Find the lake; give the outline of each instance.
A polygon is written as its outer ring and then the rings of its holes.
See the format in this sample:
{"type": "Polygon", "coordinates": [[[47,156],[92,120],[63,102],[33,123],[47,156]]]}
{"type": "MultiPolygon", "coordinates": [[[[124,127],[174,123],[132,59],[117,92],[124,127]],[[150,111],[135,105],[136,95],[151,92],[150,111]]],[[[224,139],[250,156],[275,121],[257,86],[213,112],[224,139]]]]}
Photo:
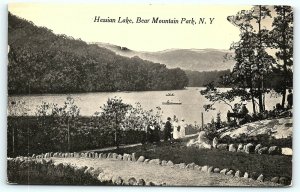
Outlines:
{"type": "MultiPolygon", "coordinates": [[[[226,113],[231,108],[227,105],[222,103],[216,103],[215,106],[216,110],[213,110],[206,112],[202,106],[209,103],[205,97],[201,95],[199,91],[205,88],[189,87],[183,90],[153,91],[129,92],[104,92],[90,93],[68,94],[54,94],[30,95],[8,96],[8,115],[14,114],[19,115],[15,108],[11,105],[11,101],[20,101],[24,102],[24,108],[28,109],[27,115],[35,115],[36,111],[36,107],[42,104],[42,102],[55,103],[62,107],[68,95],[70,96],[75,100],[75,104],[80,108],[80,114],[83,116],[92,116],[96,111],[100,111],[100,106],[103,106],[106,102],[108,98],[117,97],[122,98],[123,102],[134,105],[137,101],[141,104],[143,109],[144,109],[157,111],[157,107],[161,107],[160,111],[164,121],[168,116],[173,117],[174,114],[180,119],[184,118],[186,122],[194,124],[195,120],[199,125],[201,122],[201,113],[204,112],[204,123],[210,122],[213,117],[214,119],[220,110],[222,120],[226,120],[226,113]],[[167,100],[175,102],[181,102],[181,105],[162,105],[162,102],[166,102],[167,100]],[[173,93],[175,96],[165,96],[169,93],[173,93]]],[[[266,109],[271,110],[275,104],[281,102],[281,96],[277,97],[270,93],[265,95],[266,103],[266,109]]],[[[252,104],[248,101],[247,107],[250,112],[252,112],[252,104]]],[[[227,90],[224,87],[223,90],[227,90]]]]}

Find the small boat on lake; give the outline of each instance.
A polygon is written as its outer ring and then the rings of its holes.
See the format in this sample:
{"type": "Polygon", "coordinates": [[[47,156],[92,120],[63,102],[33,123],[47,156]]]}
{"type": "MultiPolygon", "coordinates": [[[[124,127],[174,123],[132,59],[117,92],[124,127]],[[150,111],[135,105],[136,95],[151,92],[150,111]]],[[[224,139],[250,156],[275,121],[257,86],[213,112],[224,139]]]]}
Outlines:
{"type": "Polygon", "coordinates": [[[174,93],[167,93],[166,96],[174,96],[174,93]]]}
{"type": "Polygon", "coordinates": [[[162,105],[181,105],[182,104],[179,100],[179,102],[168,101],[166,102],[162,102],[162,105]]]}

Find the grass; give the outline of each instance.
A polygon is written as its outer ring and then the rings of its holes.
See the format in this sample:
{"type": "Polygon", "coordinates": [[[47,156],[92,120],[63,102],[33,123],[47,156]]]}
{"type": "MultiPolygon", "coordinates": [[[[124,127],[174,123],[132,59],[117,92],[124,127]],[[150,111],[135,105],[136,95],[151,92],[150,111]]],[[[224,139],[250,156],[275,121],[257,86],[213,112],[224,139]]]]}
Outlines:
{"type": "Polygon", "coordinates": [[[168,142],[162,142],[158,144],[146,144],[141,146],[137,146],[129,148],[118,149],[107,151],[108,152],[114,152],[119,154],[128,153],[130,154],[135,152],[137,157],[141,156],[145,156],[145,158],[152,159],[158,158],[162,160],[170,160],[175,163],[186,163],[186,164],[194,162],[196,164],[202,166],[207,165],[217,167],[221,169],[226,168],[237,170],[244,172],[262,174],[268,179],[272,177],[278,176],[282,176],[290,178],[292,177],[292,157],[288,156],[276,155],[269,155],[249,154],[237,152],[222,151],[215,149],[210,150],[206,149],[200,149],[192,147],[185,147],[186,141],[179,141],[172,144],[168,142]]]}

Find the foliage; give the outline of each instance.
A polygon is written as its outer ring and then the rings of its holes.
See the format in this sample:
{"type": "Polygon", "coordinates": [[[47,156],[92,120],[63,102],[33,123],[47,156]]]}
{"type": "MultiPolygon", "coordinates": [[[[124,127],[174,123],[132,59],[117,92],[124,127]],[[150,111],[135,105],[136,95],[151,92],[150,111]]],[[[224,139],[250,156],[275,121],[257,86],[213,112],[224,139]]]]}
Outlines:
{"type": "Polygon", "coordinates": [[[117,55],[108,49],[102,48],[94,44],[88,44],[80,40],[76,40],[65,35],[56,35],[50,30],[44,27],[37,27],[33,23],[17,17],[9,13],[8,18],[8,42],[10,49],[8,56],[9,61],[8,70],[8,94],[15,94],[42,93],[61,93],[82,92],[123,91],[121,90],[133,91],[156,90],[181,89],[188,85],[188,80],[185,73],[180,68],[171,69],[167,69],[165,65],[144,60],[137,57],[129,58],[117,55]]]}
{"type": "Polygon", "coordinates": [[[138,102],[135,107],[124,103],[121,99],[116,98],[108,99],[107,104],[100,108],[103,110],[92,117],[83,117],[79,116],[80,112],[73,99],[69,96],[63,106],[59,106],[56,104],[47,103],[43,102],[42,105],[38,106],[36,116],[9,116],[7,133],[8,143],[8,156],[25,155],[35,153],[42,153],[48,151],[74,151],[108,147],[118,144],[130,144],[143,142],[145,130],[149,123],[155,121],[160,124],[161,122],[161,112],[158,107],[156,114],[153,110],[143,110],[141,105],[138,102]]]}
{"type": "Polygon", "coordinates": [[[98,118],[102,125],[103,129],[105,129],[107,135],[114,135],[114,140],[116,145],[118,146],[122,135],[122,131],[128,131],[132,130],[137,131],[146,131],[146,127],[148,126],[150,122],[155,122],[160,123],[161,119],[161,115],[159,109],[155,115],[153,110],[143,110],[140,103],[136,103],[136,106],[134,107],[131,105],[123,103],[122,98],[110,98],[104,106],[100,107],[101,111],[94,114],[99,117],[98,118]]]}
{"type": "Polygon", "coordinates": [[[188,86],[191,87],[203,87],[207,84],[213,81],[216,82],[216,86],[220,87],[224,87],[224,85],[218,82],[218,81],[220,77],[231,73],[230,72],[229,68],[228,70],[212,71],[201,71],[203,72],[195,71],[185,70],[185,72],[189,80],[189,82],[188,86]]]}
{"type": "Polygon", "coordinates": [[[7,164],[7,168],[8,182],[11,183],[24,184],[28,185],[33,184],[40,184],[45,185],[49,184],[54,185],[54,184],[75,185],[113,185],[110,183],[104,182],[100,182],[97,178],[99,170],[93,170],[87,171],[88,167],[78,167],[68,164],[54,164],[53,160],[46,159],[38,160],[27,158],[23,158],[20,157],[12,159],[8,159],[7,164]]]}
{"type": "Polygon", "coordinates": [[[272,25],[273,29],[271,31],[269,36],[271,40],[270,45],[276,49],[276,53],[275,53],[277,60],[277,64],[276,69],[279,75],[283,77],[281,81],[279,82],[280,86],[276,87],[275,91],[282,94],[283,96],[281,105],[284,106],[285,102],[286,90],[292,87],[293,83],[293,73],[292,69],[293,63],[293,10],[291,6],[274,6],[275,12],[276,12],[276,16],[273,21],[272,25]]]}
{"type": "Polygon", "coordinates": [[[246,90],[238,88],[233,88],[227,91],[221,91],[215,87],[213,82],[208,84],[207,84],[205,89],[200,91],[201,95],[204,95],[206,99],[208,99],[211,103],[203,105],[203,106],[206,111],[211,110],[215,110],[215,108],[213,106],[216,102],[221,103],[223,103],[227,105],[233,110],[234,108],[232,104],[231,103],[236,99],[234,98],[239,97],[241,101],[242,100],[248,100],[249,98],[249,96],[246,90]]]}
{"type": "Polygon", "coordinates": [[[240,40],[232,44],[230,48],[236,53],[231,57],[236,62],[230,74],[226,74],[221,77],[221,83],[226,87],[231,87],[229,91],[221,92],[215,88],[213,83],[208,84],[205,90],[201,90],[201,94],[205,96],[211,103],[204,105],[205,110],[213,109],[214,102],[222,102],[228,105],[233,109],[230,103],[237,98],[248,101],[251,100],[254,114],[257,113],[256,105],[258,104],[260,114],[265,111],[265,98],[264,94],[273,89],[283,94],[282,106],[284,105],[286,89],[292,85],[292,70],[287,68],[292,66],[292,58],[293,22],[292,18],[293,14],[290,6],[275,6],[274,8],[276,13],[273,22],[273,28],[270,32],[264,24],[265,19],[272,16],[268,6],[255,6],[250,10],[242,10],[233,16],[229,16],[228,19],[231,23],[239,28],[240,32],[240,40]],[[283,65],[275,65],[275,60],[273,56],[269,54],[270,49],[278,49],[276,54],[277,60],[283,60],[283,65]]]}

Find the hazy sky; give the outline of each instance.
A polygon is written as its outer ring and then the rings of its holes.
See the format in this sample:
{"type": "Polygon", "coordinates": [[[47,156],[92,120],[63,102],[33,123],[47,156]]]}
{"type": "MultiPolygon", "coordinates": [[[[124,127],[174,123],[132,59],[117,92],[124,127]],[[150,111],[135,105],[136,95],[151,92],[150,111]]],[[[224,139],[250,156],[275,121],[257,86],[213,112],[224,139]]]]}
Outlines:
{"type": "Polygon", "coordinates": [[[227,49],[233,41],[238,41],[239,37],[239,30],[227,21],[227,16],[236,14],[238,11],[251,8],[251,6],[209,6],[203,5],[199,6],[191,5],[140,5],[78,4],[32,4],[28,3],[24,4],[9,4],[9,11],[18,16],[31,21],[38,26],[44,26],[52,30],[57,34],[64,34],[90,42],[103,42],[127,47],[133,50],[144,51],[157,51],[174,48],[181,48],[185,49],[193,48],[202,49],[206,48],[227,49]],[[151,23],[153,17],[158,17],[161,19],[176,19],[180,22],[182,18],[190,19],[193,18],[198,23],[200,18],[206,18],[206,22],[209,23],[209,18],[215,18],[212,24],[201,25],[199,24],[194,25],[190,24],[153,24],[151,23]],[[149,24],[142,24],[106,23],[94,22],[95,15],[104,18],[115,18],[117,21],[119,17],[126,18],[131,18],[135,22],[137,17],[145,18],[150,20],[149,24]]]}

